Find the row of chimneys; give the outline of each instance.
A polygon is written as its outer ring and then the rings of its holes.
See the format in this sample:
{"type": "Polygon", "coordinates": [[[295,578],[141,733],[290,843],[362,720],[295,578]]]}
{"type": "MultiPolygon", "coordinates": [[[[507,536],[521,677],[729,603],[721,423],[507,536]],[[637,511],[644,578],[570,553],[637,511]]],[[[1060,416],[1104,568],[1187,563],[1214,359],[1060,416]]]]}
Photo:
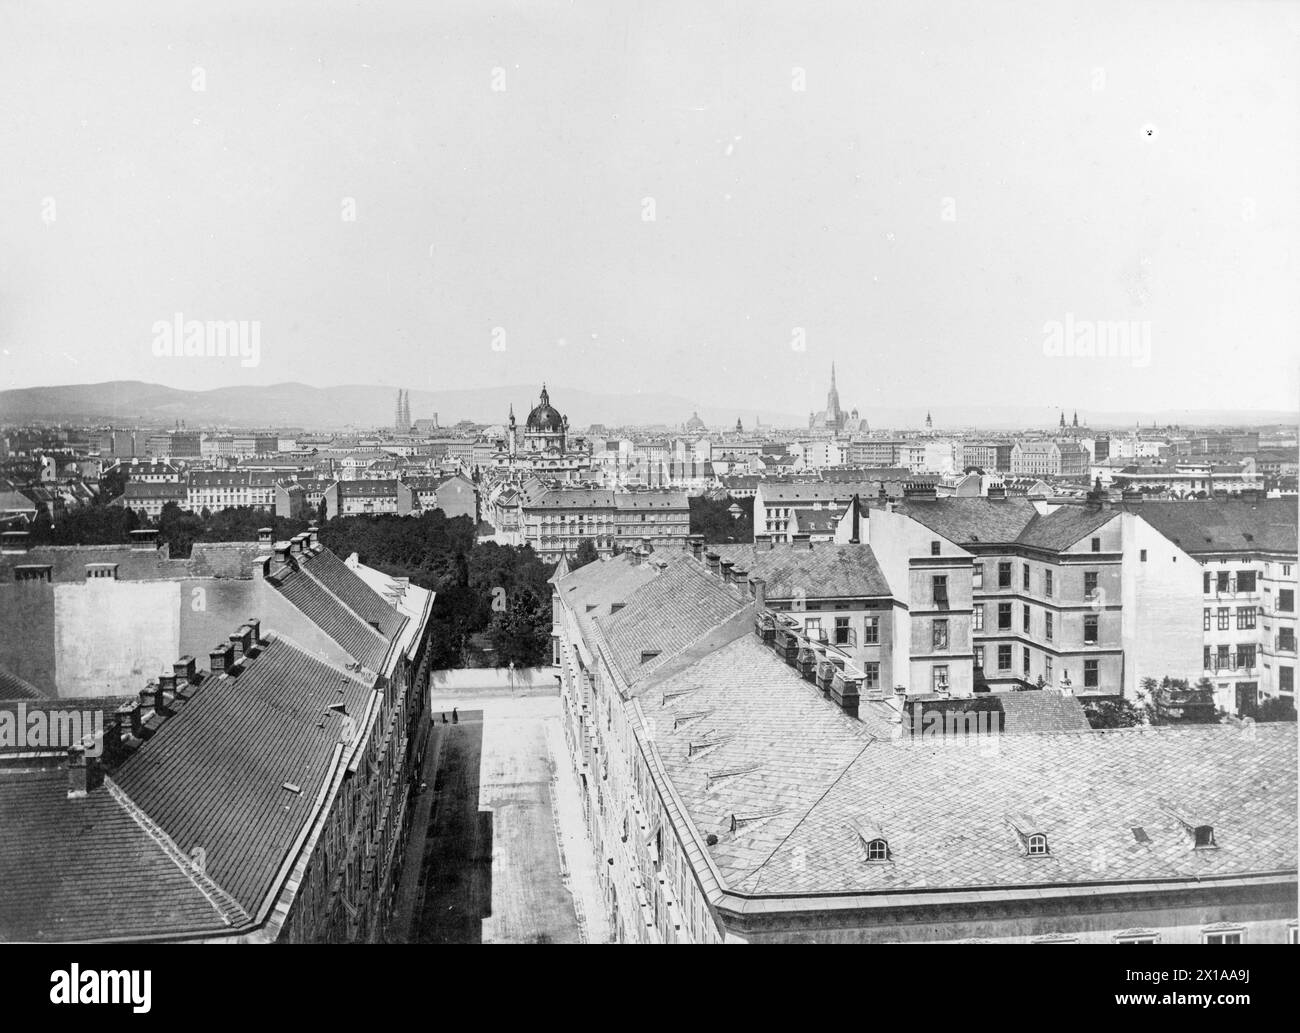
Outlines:
{"type": "Polygon", "coordinates": [[[849,667],[845,658],[833,655],[823,644],[813,642],[797,625],[785,623],[779,614],[759,606],[755,612],[754,626],[756,635],[790,666],[796,669],[805,680],[818,686],[825,698],[832,701],[852,718],[858,719],[860,697],[864,676],[859,670],[849,667]]]}
{"type": "Polygon", "coordinates": [[[748,569],[737,565],[735,561],[721,558],[720,554],[706,547],[703,536],[695,535],[688,538],[688,545],[694,558],[704,563],[710,572],[719,578],[722,582],[746,587],[760,609],[766,605],[766,582],[764,578],[750,577],[748,569]]]}
{"type": "MultiPolygon", "coordinates": [[[[114,769],[145,741],[153,737],[165,721],[180,711],[193,697],[209,675],[198,667],[194,657],[186,654],[173,663],[172,670],[149,682],[136,699],[124,703],[106,719],[102,732],[70,747],[68,753],[69,799],[80,799],[102,784],[105,771],[114,769]],[[93,742],[102,736],[102,743],[93,742]]],[[[237,674],[245,656],[255,656],[262,646],[260,618],[251,618],[209,654],[212,675],[237,674]]]]}
{"type": "MultiPolygon", "coordinates": [[[[30,532],[21,530],[11,530],[0,533],[0,554],[24,554],[29,551],[31,542],[30,532]]],[[[130,545],[133,550],[152,552],[158,548],[157,529],[147,528],[130,531],[130,545]]]]}

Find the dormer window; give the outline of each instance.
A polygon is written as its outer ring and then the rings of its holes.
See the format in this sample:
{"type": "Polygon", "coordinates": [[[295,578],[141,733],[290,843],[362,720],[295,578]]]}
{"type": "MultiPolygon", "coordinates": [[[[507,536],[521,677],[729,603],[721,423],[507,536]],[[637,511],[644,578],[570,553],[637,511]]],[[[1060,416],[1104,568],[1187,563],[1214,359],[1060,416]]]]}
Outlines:
{"type": "Polygon", "coordinates": [[[1198,849],[1205,848],[1212,848],[1216,847],[1214,836],[1213,827],[1209,825],[1198,825],[1193,830],[1194,847],[1198,849]]]}
{"type": "Polygon", "coordinates": [[[1015,833],[1020,844],[1022,855],[1028,857],[1047,857],[1049,853],[1046,834],[1033,816],[1023,813],[1015,813],[1006,815],[1006,820],[1015,833]]]}
{"type": "Polygon", "coordinates": [[[869,863],[883,864],[892,861],[887,839],[883,828],[870,819],[850,820],[849,826],[856,835],[863,853],[863,859],[869,863]]]}
{"type": "Polygon", "coordinates": [[[866,847],[867,855],[866,859],[870,862],[884,862],[889,860],[889,854],[887,841],[882,838],[877,838],[869,841],[866,847]]]}
{"type": "Polygon", "coordinates": [[[1028,837],[1027,848],[1027,854],[1030,856],[1044,856],[1048,854],[1047,840],[1045,835],[1039,834],[1035,834],[1028,837]]]}

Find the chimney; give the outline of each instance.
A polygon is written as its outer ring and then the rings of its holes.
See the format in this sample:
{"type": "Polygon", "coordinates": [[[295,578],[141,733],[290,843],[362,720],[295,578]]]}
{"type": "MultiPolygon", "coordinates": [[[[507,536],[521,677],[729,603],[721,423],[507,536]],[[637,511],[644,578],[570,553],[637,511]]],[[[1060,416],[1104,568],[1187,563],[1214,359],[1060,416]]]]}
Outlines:
{"type": "Polygon", "coordinates": [[[251,641],[251,630],[247,625],[243,625],[235,632],[230,634],[228,638],[236,659],[243,657],[248,653],[251,641]]]}
{"type": "Polygon", "coordinates": [[[641,549],[648,555],[654,551],[650,538],[644,536],[641,540],[641,549]]]}
{"type": "Polygon", "coordinates": [[[994,484],[989,486],[987,493],[987,499],[991,501],[1005,501],[1007,498],[1007,492],[1004,484],[994,484]]]}
{"type": "Polygon", "coordinates": [[[166,696],[170,694],[174,699],[176,680],[175,674],[162,674],[158,678],[155,691],[154,708],[155,712],[167,717],[171,712],[167,704],[166,696]]]}
{"type": "Polygon", "coordinates": [[[316,547],[319,543],[319,525],[314,521],[309,524],[307,533],[308,537],[308,542],[311,547],[316,547]]]}
{"type": "Polygon", "coordinates": [[[157,529],[142,529],[130,531],[130,538],[132,549],[140,551],[154,551],[157,547],[157,529]]]}
{"type": "Polygon", "coordinates": [[[214,675],[224,673],[234,663],[234,651],[232,645],[220,643],[210,653],[210,670],[214,675]]]}
{"type": "Polygon", "coordinates": [[[250,632],[250,648],[260,648],[263,642],[261,635],[261,623],[259,618],[254,617],[250,617],[247,621],[245,626],[249,628],[250,632]]]}
{"type": "Polygon", "coordinates": [[[156,683],[152,681],[147,684],[146,688],[140,691],[138,695],[140,709],[153,709],[155,703],[156,689],[156,683]]]}
{"type": "Polygon", "coordinates": [[[766,534],[754,534],[754,543],[756,551],[761,545],[770,545],[771,536],[766,534]]]}
{"type": "Polygon", "coordinates": [[[710,571],[715,574],[719,574],[720,564],[720,554],[710,550],[705,555],[707,564],[710,571]]]}
{"type": "Polygon", "coordinates": [[[692,536],[689,540],[689,544],[693,557],[697,560],[701,560],[704,552],[704,542],[702,536],[692,536]]]}
{"type": "Polygon", "coordinates": [[[131,735],[137,738],[142,738],[143,721],[140,703],[138,699],[136,701],[124,703],[117,709],[117,715],[123,728],[129,729],[131,735]]]}
{"type": "Polygon", "coordinates": [[[733,566],[731,573],[731,579],[734,583],[742,585],[746,584],[748,580],[748,572],[745,568],[737,566],[733,566]]]}
{"type": "Polygon", "coordinates": [[[22,554],[28,552],[30,540],[29,531],[5,531],[0,537],[0,554],[22,554]]]}
{"type": "Polygon", "coordinates": [[[860,524],[861,514],[860,510],[861,504],[859,495],[855,494],[852,499],[850,504],[852,508],[851,525],[851,533],[850,544],[861,544],[861,529],[860,524]]]}
{"type": "Polygon", "coordinates": [[[805,548],[809,550],[813,549],[813,544],[811,540],[811,533],[796,533],[792,536],[795,549],[805,548]]]}
{"type": "Polygon", "coordinates": [[[301,555],[303,551],[306,535],[302,534],[298,534],[293,537],[290,542],[291,552],[296,555],[301,555]]]}
{"type": "Polygon", "coordinates": [[[734,566],[734,561],[727,559],[720,560],[720,575],[724,583],[729,583],[732,579],[732,569],[734,566]]]}
{"type": "Polygon", "coordinates": [[[98,756],[87,756],[87,750],[84,742],[71,746],[68,751],[68,764],[69,782],[67,795],[68,799],[85,799],[90,791],[102,785],[103,775],[98,756]]]}
{"type": "Polygon", "coordinates": [[[753,587],[753,591],[756,607],[760,611],[766,608],[766,582],[764,578],[759,577],[757,578],[751,578],[750,582],[753,587]]]}
{"type": "Polygon", "coordinates": [[[178,659],[172,666],[176,683],[193,683],[196,679],[196,662],[193,656],[185,655],[178,659]]]}
{"type": "Polygon", "coordinates": [[[258,544],[270,547],[269,546],[273,545],[273,529],[270,527],[263,527],[258,529],[258,544]]]}

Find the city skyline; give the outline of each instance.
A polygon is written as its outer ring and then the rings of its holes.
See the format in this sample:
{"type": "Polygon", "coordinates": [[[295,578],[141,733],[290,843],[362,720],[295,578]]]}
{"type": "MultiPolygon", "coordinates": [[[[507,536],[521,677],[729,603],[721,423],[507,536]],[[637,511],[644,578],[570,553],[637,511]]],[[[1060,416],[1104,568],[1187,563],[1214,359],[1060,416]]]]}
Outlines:
{"type": "Polygon", "coordinates": [[[602,13],[546,4],[531,31],[470,4],[395,10],[383,30],[353,26],[336,6],[309,4],[316,32],[304,41],[271,14],[240,6],[200,29],[177,13],[145,23],[142,5],[127,3],[65,26],[80,48],[39,36],[28,12],[10,13],[0,84],[37,83],[23,118],[0,129],[0,143],[29,159],[0,185],[0,230],[8,243],[0,375],[7,387],[131,378],[186,387],[374,382],[413,390],[547,380],[591,391],[619,382],[665,393],[693,381],[744,411],[817,409],[832,360],[846,405],[941,408],[996,394],[1092,409],[1214,408],[1228,368],[1248,377],[1260,408],[1293,409],[1296,257],[1285,238],[1296,222],[1296,139],[1275,131],[1295,66],[1295,8],[1197,6],[1198,18],[1170,23],[1161,4],[1018,8],[940,4],[864,10],[833,6],[815,23],[787,10],[679,9],[696,27],[684,38],[627,5],[602,13]],[[261,331],[256,361],[158,354],[156,326],[175,320],[249,324],[261,331]],[[1089,359],[1061,350],[1062,329],[1129,329],[1142,354],[1089,359]]]}

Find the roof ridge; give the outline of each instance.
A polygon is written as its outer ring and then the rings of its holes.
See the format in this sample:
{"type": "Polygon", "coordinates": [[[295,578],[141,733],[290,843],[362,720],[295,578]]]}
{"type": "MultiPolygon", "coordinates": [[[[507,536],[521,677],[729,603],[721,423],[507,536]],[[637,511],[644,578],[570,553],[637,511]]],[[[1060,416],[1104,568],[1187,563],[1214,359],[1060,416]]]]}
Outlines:
{"type": "Polygon", "coordinates": [[[199,869],[162,828],[155,823],[126,793],[115,781],[105,774],[103,784],[119,807],[138,824],[145,833],[192,883],[196,887],[227,925],[238,927],[252,923],[252,916],[236,899],[203,871],[199,869]]]}
{"type": "MultiPolygon", "coordinates": [[[[379,638],[385,645],[389,644],[389,639],[372,622],[357,611],[309,570],[309,565],[300,561],[297,569],[305,574],[312,582],[334,599],[349,613],[353,616],[370,632],[379,638]]],[[[374,593],[379,602],[385,606],[389,605],[378,593],[374,593]]],[[[366,591],[373,593],[373,589],[361,582],[366,591]]],[[[405,621],[405,615],[398,614],[405,621]]]]}

